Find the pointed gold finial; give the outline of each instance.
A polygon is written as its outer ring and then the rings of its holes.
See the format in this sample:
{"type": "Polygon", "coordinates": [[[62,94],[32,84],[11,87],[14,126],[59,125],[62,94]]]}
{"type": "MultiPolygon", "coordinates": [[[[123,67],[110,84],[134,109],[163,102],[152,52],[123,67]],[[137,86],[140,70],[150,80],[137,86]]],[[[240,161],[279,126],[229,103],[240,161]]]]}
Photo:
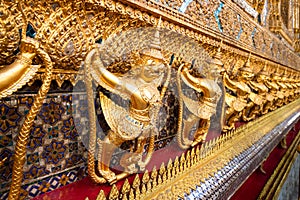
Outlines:
{"type": "Polygon", "coordinates": [[[190,160],[190,151],[189,149],[186,153],[186,162],[185,163],[187,168],[191,166],[190,163],[191,165],[190,160]]]}
{"type": "Polygon", "coordinates": [[[193,165],[194,164],[196,159],[195,158],[196,154],[195,156],[195,148],[196,147],[192,148],[191,153],[191,165],[193,165]]]}
{"type": "Polygon", "coordinates": [[[106,200],[106,198],[105,194],[103,190],[100,190],[100,191],[96,199],[97,200],[106,200]]]}
{"type": "Polygon", "coordinates": [[[154,166],[151,173],[151,178],[153,181],[156,180],[158,172],[157,174],[157,171],[156,166],[154,166]]]}
{"type": "Polygon", "coordinates": [[[158,27],[160,30],[162,21],[161,19],[161,15],[160,17],[157,25],[157,29],[158,27]]]}
{"type": "Polygon", "coordinates": [[[170,158],[167,165],[167,175],[169,179],[172,177],[172,170],[174,170],[173,165],[172,159],[170,158]]]}
{"type": "Polygon", "coordinates": [[[121,192],[123,196],[127,194],[130,190],[130,185],[128,179],[126,178],[121,190],[121,192]]]}
{"type": "Polygon", "coordinates": [[[158,173],[156,169],[156,166],[154,166],[151,173],[151,178],[153,187],[155,187],[157,184],[157,179],[158,173]]]}
{"type": "Polygon", "coordinates": [[[163,163],[162,161],[161,166],[159,170],[159,173],[162,177],[163,175],[164,174],[166,170],[165,171],[164,161],[163,163]]]}
{"type": "Polygon", "coordinates": [[[157,181],[158,185],[162,184],[162,179],[160,175],[158,175],[158,180],[157,181]]]}
{"type": "Polygon", "coordinates": [[[129,194],[129,200],[135,200],[134,190],[132,187],[129,194]]]}
{"type": "Polygon", "coordinates": [[[147,168],[143,175],[142,179],[142,183],[146,184],[150,179],[149,174],[147,168]]]}
{"type": "Polygon", "coordinates": [[[247,60],[244,65],[241,69],[243,71],[253,72],[252,71],[250,67],[250,62],[251,52],[250,52],[247,60]]]}
{"type": "Polygon", "coordinates": [[[216,53],[212,56],[211,64],[216,67],[220,74],[223,74],[221,73],[225,72],[225,70],[223,66],[223,64],[221,60],[222,56],[221,49],[223,44],[223,40],[222,39],[216,53]]]}
{"type": "Polygon", "coordinates": [[[150,181],[147,183],[147,189],[146,193],[149,192],[151,192],[152,188],[152,185],[150,181]]]}
{"type": "Polygon", "coordinates": [[[146,184],[142,184],[141,195],[145,195],[147,191],[146,184]]]}
{"type": "Polygon", "coordinates": [[[267,71],[268,73],[267,69],[268,61],[266,60],[262,69],[260,70],[259,74],[261,74],[268,75],[267,71]]]}
{"type": "Polygon", "coordinates": [[[144,49],[141,51],[141,55],[145,55],[143,56],[149,57],[158,61],[159,62],[163,62],[165,59],[163,55],[162,54],[161,50],[160,35],[161,17],[160,18],[154,36],[149,46],[149,48],[144,49]]]}
{"type": "Polygon", "coordinates": [[[172,168],[172,162],[173,164],[171,157],[168,162],[167,167],[168,170],[172,168]]]}
{"type": "Polygon", "coordinates": [[[135,177],[132,185],[134,189],[135,187],[135,189],[138,188],[140,185],[140,181],[139,176],[137,173],[135,177]]]}
{"type": "Polygon", "coordinates": [[[179,160],[177,155],[174,161],[174,170],[172,172],[173,177],[174,176],[179,173],[179,160]]]}
{"type": "Polygon", "coordinates": [[[117,200],[119,196],[119,192],[115,184],[113,184],[113,185],[110,192],[109,197],[110,200],[115,200],[116,199],[117,200]]]}

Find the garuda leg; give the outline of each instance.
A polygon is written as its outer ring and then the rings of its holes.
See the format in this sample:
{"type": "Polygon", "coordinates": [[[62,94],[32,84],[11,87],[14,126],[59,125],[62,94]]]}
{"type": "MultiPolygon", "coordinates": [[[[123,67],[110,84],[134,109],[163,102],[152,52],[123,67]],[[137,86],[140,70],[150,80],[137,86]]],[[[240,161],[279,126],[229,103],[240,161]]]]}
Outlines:
{"type": "Polygon", "coordinates": [[[120,146],[124,141],[122,140],[118,137],[116,135],[113,131],[110,130],[104,140],[102,142],[99,138],[98,141],[97,140],[99,146],[98,155],[98,169],[101,175],[111,184],[115,183],[118,180],[117,177],[114,172],[111,171],[109,165],[110,167],[110,162],[113,154],[116,148],[120,146]]]}

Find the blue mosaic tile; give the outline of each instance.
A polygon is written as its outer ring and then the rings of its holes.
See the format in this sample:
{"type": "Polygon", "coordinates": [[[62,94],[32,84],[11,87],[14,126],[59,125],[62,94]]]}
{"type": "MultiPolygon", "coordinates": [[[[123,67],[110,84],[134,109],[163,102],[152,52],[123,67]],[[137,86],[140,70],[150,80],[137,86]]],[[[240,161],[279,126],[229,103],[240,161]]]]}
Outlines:
{"type": "Polygon", "coordinates": [[[52,127],[54,126],[48,128],[48,134],[47,135],[49,139],[58,138],[59,134],[59,131],[58,126],[56,126],[52,127]]]}
{"type": "Polygon", "coordinates": [[[39,155],[37,151],[36,153],[30,154],[27,155],[27,163],[28,165],[32,164],[39,163],[39,155]]]}
{"type": "Polygon", "coordinates": [[[185,0],[182,4],[179,9],[179,12],[185,13],[186,10],[188,6],[193,0],[185,0]]]}
{"type": "Polygon", "coordinates": [[[221,23],[220,20],[219,16],[221,12],[224,5],[223,1],[222,3],[221,1],[217,9],[218,10],[215,10],[214,14],[216,22],[217,22],[218,26],[220,32],[223,32],[223,28],[221,23]]]}
{"type": "Polygon", "coordinates": [[[39,115],[43,120],[44,122],[49,124],[51,125],[55,125],[57,122],[61,120],[62,114],[63,114],[65,109],[62,107],[60,103],[58,103],[51,99],[50,103],[44,103],[41,110],[39,115]]]}
{"type": "Polygon", "coordinates": [[[54,141],[53,139],[49,145],[45,145],[44,150],[42,154],[42,158],[44,158],[46,162],[46,163],[53,164],[58,164],[64,157],[66,149],[66,146],[64,145],[64,141],[58,141],[54,139],[54,141]]]}
{"type": "Polygon", "coordinates": [[[26,191],[29,191],[28,195],[33,197],[37,196],[40,192],[39,190],[40,186],[38,185],[32,185],[28,188],[30,189],[26,191]]]}
{"type": "Polygon", "coordinates": [[[46,132],[44,131],[42,126],[34,126],[32,130],[31,130],[29,142],[28,141],[27,148],[28,150],[33,151],[38,147],[43,145],[44,136],[46,135],[46,132]]]}
{"type": "Polygon", "coordinates": [[[62,131],[64,135],[64,139],[77,140],[77,138],[79,135],[75,126],[74,120],[72,116],[71,118],[68,119],[63,121],[63,125],[64,124],[61,130],[62,131]]]}
{"type": "Polygon", "coordinates": [[[54,178],[50,179],[50,181],[49,181],[51,189],[55,189],[58,188],[59,184],[60,186],[60,178],[58,177],[52,177],[54,178]]]}
{"type": "Polygon", "coordinates": [[[19,122],[21,118],[21,114],[18,111],[16,107],[12,107],[7,105],[3,103],[0,103],[0,133],[5,134],[3,133],[7,133],[10,129],[17,127],[19,122]]]}
{"type": "Polygon", "coordinates": [[[13,146],[13,144],[12,135],[0,135],[0,148],[9,147],[9,146],[13,146]]]}
{"type": "Polygon", "coordinates": [[[28,179],[29,180],[39,177],[46,175],[50,173],[46,168],[45,166],[40,166],[32,165],[29,169],[29,170],[24,173],[24,179],[28,179]]]}
{"type": "Polygon", "coordinates": [[[35,37],[36,33],[36,32],[30,23],[29,25],[28,23],[26,31],[26,36],[33,38],[35,37]]]}
{"type": "Polygon", "coordinates": [[[241,17],[238,13],[237,18],[240,25],[240,28],[237,36],[236,37],[237,40],[240,40],[241,35],[243,32],[243,30],[241,21],[241,17]]]}

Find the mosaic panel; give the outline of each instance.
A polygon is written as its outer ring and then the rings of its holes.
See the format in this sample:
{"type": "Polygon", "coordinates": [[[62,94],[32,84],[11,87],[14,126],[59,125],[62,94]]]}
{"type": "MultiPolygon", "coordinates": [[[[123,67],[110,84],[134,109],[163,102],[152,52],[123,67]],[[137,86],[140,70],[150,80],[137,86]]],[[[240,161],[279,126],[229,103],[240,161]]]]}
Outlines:
{"type": "MultiPolygon", "coordinates": [[[[34,122],[27,147],[26,162],[24,166],[24,177],[22,189],[22,199],[31,198],[43,193],[80,179],[86,175],[85,169],[77,168],[82,171],[81,176],[78,170],[74,176],[75,171],[74,166],[86,166],[87,156],[88,132],[89,123],[86,96],[83,88],[76,92],[71,92],[71,87],[64,85],[67,92],[61,93],[61,89],[57,88],[52,82],[52,88],[45,100],[41,109],[34,122]],[[70,178],[71,174],[73,178],[70,178]]],[[[7,158],[6,162],[0,169],[0,199],[6,199],[8,194],[12,173],[14,147],[17,139],[17,135],[34,100],[37,83],[35,83],[31,86],[26,86],[16,94],[4,99],[0,100],[0,159],[7,158]]],[[[178,107],[176,92],[168,90],[163,101],[163,107],[166,112],[167,118],[159,117],[162,119],[161,124],[164,124],[156,138],[155,147],[156,150],[164,147],[171,142],[177,130],[177,118],[176,118],[178,107]]],[[[99,95],[97,95],[95,101],[97,109],[98,120],[101,127],[107,131],[109,128],[105,121],[99,102],[99,95]]],[[[112,159],[111,165],[115,166],[119,164],[119,159],[125,150],[129,148],[132,143],[128,142],[123,144],[121,149],[116,151],[112,159]]]]}
{"type": "MultiPolygon", "coordinates": [[[[20,200],[32,198],[44,193],[47,192],[54,190],[58,188],[74,182],[81,179],[87,175],[87,167],[82,164],[83,165],[74,168],[70,170],[56,174],[41,180],[28,184],[22,186],[20,196],[20,200]]],[[[0,194],[0,199],[4,199],[3,200],[8,198],[8,191],[5,192],[1,193],[0,194]]]]}
{"type": "MultiPolygon", "coordinates": [[[[55,189],[64,183],[54,184],[49,181],[58,176],[56,174],[71,167],[81,165],[85,165],[87,157],[87,152],[79,137],[79,132],[74,124],[74,119],[72,115],[72,97],[71,93],[56,93],[52,90],[45,100],[41,110],[34,122],[27,147],[26,162],[24,166],[23,194],[24,198],[29,195],[31,197],[51,189],[55,189]],[[45,177],[40,181],[35,181],[39,177],[45,177]],[[49,189],[45,189],[50,184],[49,189]]],[[[17,135],[34,100],[35,93],[29,95],[27,91],[31,90],[31,92],[36,90],[31,88],[34,86],[26,86],[17,94],[11,96],[0,101],[0,159],[7,158],[4,164],[0,169],[0,199],[6,199],[5,195],[9,189],[12,173],[14,147],[17,139],[17,135]]],[[[73,179],[68,176],[68,180],[63,182],[69,183],[79,178],[77,176],[73,179]]]]}

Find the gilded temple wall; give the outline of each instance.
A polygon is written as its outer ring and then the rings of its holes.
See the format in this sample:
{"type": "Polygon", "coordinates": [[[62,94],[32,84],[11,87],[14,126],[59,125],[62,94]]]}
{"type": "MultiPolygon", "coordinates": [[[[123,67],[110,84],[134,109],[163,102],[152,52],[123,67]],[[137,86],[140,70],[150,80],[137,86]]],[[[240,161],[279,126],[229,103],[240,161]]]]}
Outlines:
{"type": "MultiPolygon", "coordinates": [[[[73,83],[67,83],[65,88],[57,87],[50,90],[31,128],[29,141],[26,150],[26,161],[24,167],[23,195],[32,197],[44,192],[52,190],[66,184],[80,179],[86,175],[87,150],[82,141],[86,140],[86,136],[79,133],[86,133],[83,129],[88,125],[87,112],[84,108],[86,97],[83,93],[73,94],[71,85],[76,85],[75,77],[78,72],[80,64],[93,44],[117,32],[125,31],[133,27],[154,26],[158,25],[158,16],[163,16],[162,27],[194,39],[212,55],[216,52],[217,47],[221,46],[223,54],[220,59],[229,73],[236,75],[238,69],[243,67],[247,59],[251,62],[251,69],[256,73],[262,69],[267,60],[270,74],[279,66],[282,74],[287,67],[291,73],[298,71],[300,61],[299,57],[294,51],[298,47],[292,42],[298,40],[297,35],[298,28],[287,23],[287,19],[291,14],[282,11],[280,6],[275,1],[271,1],[269,6],[256,5],[254,1],[246,5],[244,1],[211,1],[207,2],[191,1],[126,1],[122,2],[110,1],[95,1],[91,0],[87,2],[83,10],[81,4],[75,1],[76,6],[54,2],[47,3],[32,1],[24,2],[24,11],[28,20],[27,35],[40,42],[48,53],[54,64],[55,69],[51,79],[60,85],[66,80],[73,83]],[[266,21],[260,22],[257,18],[258,14],[266,21]],[[110,18],[116,19],[112,25],[110,18]],[[82,126],[73,126],[78,122],[82,126]],[[295,28],[295,39],[293,34],[295,28]],[[273,32],[268,31],[269,27],[273,32]],[[252,8],[257,9],[258,13],[252,8]]],[[[10,183],[12,167],[12,156],[16,142],[16,137],[32,104],[38,85],[25,88],[0,100],[0,160],[5,157],[9,158],[0,169],[1,194],[0,198],[6,198],[10,183]]],[[[16,5],[8,2],[4,7],[9,10],[8,15],[1,18],[7,27],[7,39],[1,47],[0,61],[1,65],[11,63],[19,52],[18,47],[20,38],[19,31],[24,22],[16,5]],[[8,25],[15,18],[15,25],[12,30],[8,25]]],[[[173,115],[176,111],[178,104],[173,97],[172,91],[168,91],[163,101],[164,107],[168,114],[167,123],[156,138],[155,149],[162,148],[171,141],[176,131],[176,120],[173,115]]],[[[45,70],[44,65],[32,79],[42,81],[45,70]]],[[[299,20],[299,6],[296,1],[295,16],[295,21],[299,20]]],[[[97,111],[98,119],[101,123],[101,109],[98,104],[97,111]]],[[[112,165],[117,164],[118,151],[111,161],[112,165]]],[[[42,64],[39,58],[34,60],[34,64],[42,64]]],[[[282,1],[287,8],[288,1],[282,1]]]]}
{"type": "MultiPolygon", "coordinates": [[[[74,124],[74,119],[72,111],[72,96],[69,90],[56,88],[56,90],[49,93],[44,102],[41,110],[34,121],[29,142],[26,149],[26,156],[27,160],[24,166],[23,187],[22,193],[23,197],[34,197],[41,193],[49,191],[80,179],[86,176],[86,169],[85,165],[87,157],[87,152],[79,137],[78,128],[74,124]]],[[[1,142],[0,151],[0,158],[7,158],[5,165],[0,168],[1,195],[0,196],[1,199],[6,199],[11,180],[14,149],[16,141],[16,137],[24,120],[24,117],[28,112],[33,102],[34,94],[30,93],[35,90],[36,84],[31,87],[24,88],[29,90],[18,93],[1,100],[0,105],[1,110],[0,133],[1,142]]],[[[79,97],[73,101],[80,101],[79,97]]],[[[80,116],[80,113],[76,116],[80,116]]]]}
{"type": "MultiPolygon", "coordinates": [[[[24,166],[24,172],[21,195],[21,198],[31,198],[58,188],[81,179],[87,176],[86,165],[87,165],[88,131],[88,126],[89,128],[86,95],[85,91],[79,91],[73,92],[73,87],[67,80],[61,87],[57,87],[57,85],[54,81],[50,90],[37,117],[31,130],[31,134],[27,148],[26,158],[27,160],[24,166]]],[[[30,86],[27,85],[15,94],[1,100],[0,103],[0,159],[7,158],[4,164],[0,169],[0,199],[6,199],[11,182],[14,148],[16,141],[16,137],[33,102],[33,98],[36,94],[31,91],[36,91],[40,82],[37,81],[30,86]]],[[[155,150],[165,147],[172,141],[177,130],[175,124],[177,123],[174,114],[178,108],[178,102],[176,102],[172,91],[168,91],[163,103],[168,116],[167,122],[156,138],[155,145],[155,150]]],[[[96,104],[99,122],[104,130],[109,128],[104,119],[100,105],[96,104]]],[[[113,167],[119,165],[120,156],[125,152],[119,151],[115,152],[111,164],[113,167]]],[[[98,95],[95,102],[100,102],[98,95]]],[[[123,145],[124,150],[129,147],[123,145]]]]}

